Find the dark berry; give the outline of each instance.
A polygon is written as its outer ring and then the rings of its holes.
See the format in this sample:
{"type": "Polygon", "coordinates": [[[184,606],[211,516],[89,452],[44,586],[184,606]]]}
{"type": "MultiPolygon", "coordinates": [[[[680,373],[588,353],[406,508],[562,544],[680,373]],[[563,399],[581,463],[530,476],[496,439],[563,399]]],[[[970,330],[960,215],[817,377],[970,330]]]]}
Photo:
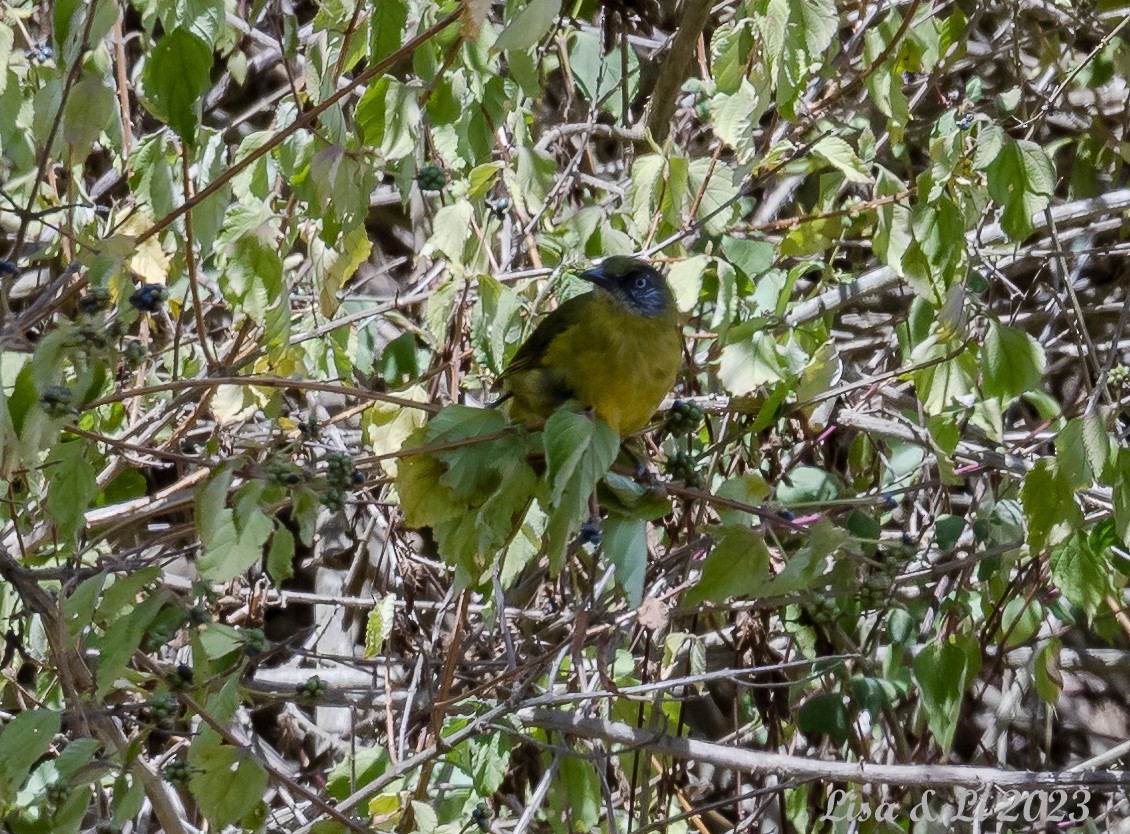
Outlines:
{"type": "Polygon", "coordinates": [[[581,545],[590,544],[597,546],[600,544],[602,536],[601,524],[599,519],[590,519],[582,524],[579,533],[579,541],[581,545]]]}
{"type": "Polygon", "coordinates": [[[442,190],[446,183],[447,179],[446,173],[440,167],[433,165],[426,165],[419,170],[417,174],[417,181],[422,191],[438,191],[442,190]]]}
{"type": "Polygon", "coordinates": [[[79,299],[78,306],[79,311],[84,314],[90,315],[109,308],[112,300],[109,290],[104,287],[90,287],[84,295],[79,299]]]}
{"type": "Polygon", "coordinates": [[[159,310],[168,297],[168,291],[165,286],[157,284],[144,284],[130,295],[129,301],[132,306],[142,312],[155,313],[159,310]]]}
{"type": "Polygon", "coordinates": [[[127,363],[130,367],[135,369],[141,366],[146,358],[146,351],[141,342],[135,339],[131,339],[124,344],[124,356],[127,363]]]}
{"type": "Polygon", "coordinates": [[[48,386],[41,394],[40,403],[46,413],[52,417],[64,417],[76,412],[73,392],[67,386],[48,386]]]}

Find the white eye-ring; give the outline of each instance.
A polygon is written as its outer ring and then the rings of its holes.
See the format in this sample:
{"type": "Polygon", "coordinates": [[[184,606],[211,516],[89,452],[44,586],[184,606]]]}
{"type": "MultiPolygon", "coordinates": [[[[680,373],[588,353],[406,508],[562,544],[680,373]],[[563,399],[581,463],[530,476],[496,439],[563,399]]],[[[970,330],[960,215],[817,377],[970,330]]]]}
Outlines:
{"type": "Polygon", "coordinates": [[[645,289],[648,285],[647,277],[640,276],[635,279],[634,284],[635,289],[640,290],[645,289]]]}

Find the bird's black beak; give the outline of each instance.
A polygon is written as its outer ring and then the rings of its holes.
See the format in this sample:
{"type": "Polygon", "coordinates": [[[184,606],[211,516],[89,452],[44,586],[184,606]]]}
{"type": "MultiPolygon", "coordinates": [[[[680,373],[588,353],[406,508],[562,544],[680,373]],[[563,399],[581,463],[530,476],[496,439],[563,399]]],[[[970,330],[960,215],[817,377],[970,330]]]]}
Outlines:
{"type": "Polygon", "coordinates": [[[613,291],[616,283],[608,276],[600,266],[579,273],[578,277],[588,281],[608,291],[613,291]]]}

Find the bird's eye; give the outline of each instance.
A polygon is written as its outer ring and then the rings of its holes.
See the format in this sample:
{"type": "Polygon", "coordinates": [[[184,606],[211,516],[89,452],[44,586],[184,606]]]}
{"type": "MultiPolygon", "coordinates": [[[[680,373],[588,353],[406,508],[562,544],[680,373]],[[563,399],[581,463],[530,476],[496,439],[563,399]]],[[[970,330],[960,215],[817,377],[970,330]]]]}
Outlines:
{"type": "Polygon", "coordinates": [[[637,290],[642,290],[648,287],[648,283],[647,278],[643,276],[640,276],[635,279],[634,284],[634,288],[637,290]]]}

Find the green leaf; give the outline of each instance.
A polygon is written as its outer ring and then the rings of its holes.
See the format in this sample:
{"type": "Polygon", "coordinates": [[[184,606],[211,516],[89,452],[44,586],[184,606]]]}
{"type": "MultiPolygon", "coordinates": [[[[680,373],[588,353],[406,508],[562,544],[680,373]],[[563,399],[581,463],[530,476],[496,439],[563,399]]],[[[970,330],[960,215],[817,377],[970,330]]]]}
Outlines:
{"type": "Polygon", "coordinates": [[[723,166],[713,166],[710,159],[696,158],[687,163],[687,178],[684,190],[688,205],[699,195],[701,196],[695,218],[707,235],[716,236],[728,230],[738,212],[737,199],[738,187],[730,170],[723,166]]]}
{"type": "Polygon", "coordinates": [[[616,579],[625,590],[629,607],[635,608],[639,606],[643,598],[644,580],[647,564],[647,524],[643,519],[611,516],[603,524],[602,546],[603,552],[615,566],[616,579]]]}
{"type": "Polygon", "coordinates": [[[767,272],[772,268],[775,257],[774,248],[772,244],[764,240],[724,236],[722,240],[722,252],[728,261],[740,271],[742,275],[751,281],[767,272]]]}
{"type": "Polygon", "coordinates": [[[807,734],[820,734],[828,736],[833,743],[838,745],[847,742],[852,735],[850,714],[841,696],[829,693],[816,696],[805,702],[797,712],[797,727],[807,734]]]}
{"type": "Polygon", "coordinates": [[[473,737],[470,742],[470,754],[471,774],[476,793],[482,796],[493,796],[505,780],[510,762],[512,743],[507,733],[496,731],[473,737]]]}
{"type": "Polygon", "coordinates": [[[1022,331],[1005,326],[994,320],[990,322],[982,352],[982,389],[987,397],[998,397],[1007,403],[1027,391],[1040,388],[1046,361],[1043,349],[1032,336],[1022,331]]]}
{"type": "Polygon", "coordinates": [[[1048,458],[1039,459],[1025,476],[1020,495],[1027,524],[1027,539],[1030,550],[1034,553],[1039,553],[1049,544],[1057,543],[1073,530],[1079,529],[1083,522],[1083,515],[1076,502],[1074,489],[1067,478],[1060,474],[1054,461],[1048,458]]]}
{"type": "MultiPolygon", "coordinates": [[[[356,272],[359,266],[367,260],[372,250],[372,243],[363,224],[351,229],[339,238],[333,246],[326,245],[320,237],[310,242],[311,259],[314,275],[318,282],[320,308],[323,315],[331,317],[337,312],[340,302],[338,294],[347,282],[356,272]]],[[[282,309],[289,310],[285,304],[282,309]]]]}
{"type": "Polygon", "coordinates": [[[668,272],[667,279],[668,283],[675,295],[677,306],[681,312],[688,313],[698,304],[703,285],[703,275],[710,265],[712,260],[709,256],[696,255],[688,258],[678,261],[671,266],[668,272]]]}
{"type": "Polygon", "coordinates": [[[839,497],[841,487],[834,475],[820,468],[807,466],[800,466],[789,472],[785,479],[778,484],[777,498],[784,506],[792,506],[827,503],[839,497]]]}
{"type": "Polygon", "coordinates": [[[731,597],[742,598],[755,598],[761,595],[770,580],[770,554],[761,536],[744,525],[729,524],[713,532],[716,543],[704,562],[701,577],[694,587],[686,593],[685,603],[694,606],[706,600],[721,604],[731,597]]]}
{"type": "Polygon", "coordinates": [[[93,621],[100,594],[107,578],[107,574],[101,572],[82,581],[65,599],[63,612],[69,635],[73,638],[83,632],[93,621]]]}
{"type": "Polygon", "coordinates": [[[146,631],[159,614],[171,595],[169,591],[162,589],[150,594],[125,615],[110,622],[103,636],[98,640],[99,658],[96,673],[98,698],[103,698],[118,682],[119,676],[126,667],[139,647],[146,631]]]}
{"type": "Polygon", "coordinates": [[[965,529],[966,523],[964,518],[947,514],[939,515],[935,523],[935,541],[939,549],[944,552],[948,552],[954,548],[965,529]]]}
{"type": "Polygon", "coordinates": [[[999,644],[1005,648],[1010,649],[1028,645],[1039,631],[1043,616],[1043,607],[1038,600],[1030,600],[1023,596],[1014,596],[1006,603],[1002,613],[998,637],[999,644]]]}
{"type": "Polygon", "coordinates": [[[286,527],[278,526],[271,537],[271,542],[266,561],[266,568],[269,576],[276,587],[281,587],[282,583],[294,575],[295,542],[293,535],[286,527]]]}
{"type": "Polygon", "coordinates": [[[950,749],[956,729],[963,695],[973,673],[967,652],[952,638],[943,644],[933,643],[926,646],[913,661],[913,672],[921,693],[921,701],[928,725],[938,744],[944,750],[950,749]]]}
{"type": "Polygon", "coordinates": [[[868,184],[872,182],[872,178],[864,169],[864,165],[847,142],[839,137],[831,136],[826,136],[815,143],[811,149],[812,153],[842,173],[848,183],[868,184]]]}
{"type": "Polygon", "coordinates": [[[403,159],[415,150],[415,136],[421,119],[418,100],[419,91],[415,88],[401,83],[391,76],[383,74],[369,86],[356,108],[355,114],[362,143],[379,148],[385,161],[403,159]]]}
{"type": "Polygon", "coordinates": [[[1093,547],[1087,536],[1081,532],[1077,532],[1051,549],[1049,561],[1052,581],[1072,604],[1083,610],[1092,619],[1102,606],[1108,594],[1113,593],[1110,576],[1112,568],[1108,556],[1093,547]]]}
{"type": "Polygon", "coordinates": [[[0,735],[0,807],[10,807],[33,764],[50,749],[61,726],[60,713],[45,709],[30,709],[19,713],[6,723],[0,735]]]}
{"type": "Polygon", "coordinates": [[[875,719],[881,717],[884,710],[894,702],[897,696],[893,686],[890,682],[881,678],[862,676],[857,676],[852,679],[852,700],[858,709],[867,711],[875,719]]]}
{"type": "Polygon", "coordinates": [[[718,375],[727,391],[735,395],[747,394],[764,385],[777,382],[784,378],[784,369],[778,353],[778,346],[773,336],[757,323],[748,323],[731,328],[727,336],[729,343],[722,349],[719,366],[718,375]]]}
{"type": "Polygon", "coordinates": [[[267,785],[268,775],[249,750],[222,744],[211,729],[203,732],[190,746],[188,759],[192,772],[189,782],[189,787],[201,811],[215,829],[219,830],[238,821],[251,811],[260,800],[267,785]]]}
{"type": "Polygon", "coordinates": [[[261,511],[252,515],[241,531],[237,527],[232,509],[223,509],[217,518],[215,529],[210,541],[197,561],[197,567],[203,577],[212,582],[225,582],[244,572],[262,558],[264,546],[273,529],[273,522],[261,511]]]}
{"type": "Polygon", "coordinates": [[[370,659],[379,655],[383,647],[384,641],[391,635],[395,617],[395,594],[388,593],[370,610],[367,620],[365,633],[364,658],[370,659]]]}
{"type": "Polygon", "coordinates": [[[588,503],[598,482],[614,461],[620,445],[620,438],[603,420],[576,413],[563,408],[556,411],[546,422],[543,438],[546,457],[545,481],[549,488],[548,502],[542,505],[549,517],[547,528],[551,570],[555,573],[562,566],[565,546],[588,515],[588,503]]]}
{"type": "Polygon", "coordinates": [[[212,62],[212,50],[209,44],[185,28],[177,28],[163,36],[150,52],[144,66],[143,77],[145,95],[154,113],[172,128],[186,145],[193,147],[200,122],[202,95],[209,85],[212,62]]]}
{"type": "Polygon", "coordinates": [[[83,530],[85,519],[85,513],[98,493],[95,469],[86,461],[85,453],[90,443],[80,440],[71,440],[57,445],[47,457],[49,486],[47,505],[56,523],[60,539],[70,539],[83,530]]]}
{"type": "Polygon", "coordinates": [[[719,139],[734,149],[740,159],[752,158],[757,149],[756,140],[756,132],[758,121],[770,102],[766,90],[760,91],[744,78],[733,94],[719,93],[708,100],[715,132],[719,139]]]}
{"type": "Polygon", "coordinates": [[[469,202],[462,200],[452,205],[443,207],[437,212],[432,225],[432,234],[425,246],[422,254],[429,256],[439,255],[446,258],[454,264],[463,265],[464,249],[466,243],[472,236],[473,209],[469,202]]]}
{"type": "Polygon", "coordinates": [[[1058,704],[1063,685],[1063,681],[1059,667],[1059,655],[1062,648],[1062,642],[1057,638],[1051,638],[1041,646],[1033,659],[1034,677],[1035,688],[1040,698],[1047,704],[1054,707],[1058,704]]]}
{"type": "Polygon", "coordinates": [[[334,799],[339,801],[346,798],[358,788],[364,787],[385,773],[391,763],[387,750],[382,746],[358,749],[356,755],[348,755],[328,773],[326,780],[326,793],[334,799]]]}
{"type": "Polygon", "coordinates": [[[1003,208],[1001,226],[1013,241],[1021,241],[1033,231],[1032,216],[1046,207],[1055,188],[1055,172],[1047,154],[1039,145],[1025,140],[1006,139],[1003,148],[986,167],[988,191],[993,200],[1003,208]]]}
{"type": "Polygon", "coordinates": [[[594,763],[585,758],[570,756],[561,757],[558,779],[559,789],[551,792],[553,796],[552,807],[568,809],[574,831],[589,831],[597,826],[601,815],[601,790],[600,779],[594,769],[594,763]]]}
{"type": "MultiPolygon", "coordinates": [[[[744,475],[727,479],[716,490],[717,496],[756,507],[769,497],[772,488],[760,472],[752,471],[744,475]]],[[[753,520],[751,514],[739,509],[731,508],[718,504],[716,510],[723,525],[748,524],[753,520]]]]}
{"type": "Polygon", "coordinates": [[[849,535],[826,518],[822,518],[808,528],[807,543],[790,556],[784,567],[764,589],[764,596],[775,596],[811,590],[819,584],[826,584],[829,557],[851,539],[849,535]]]}
{"type": "Polygon", "coordinates": [[[404,0],[382,0],[370,6],[370,22],[369,61],[373,65],[400,48],[404,40],[404,29],[408,16],[408,3],[404,0]]]}
{"type": "Polygon", "coordinates": [[[231,485],[233,474],[231,467],[223,466],[213,470],[209,478],[196,488],[196,523],[201,542],[206,546],[212,541],[221,522],[221,515],[228,503],[228,493],[231,485]]]}
{"type": "Polygon", "coordinates": [[[72,148],[75,164],[81,163],[92,150],[91,146],[104,130],[112,133],[111,126],[121,129],[117,123],[117,104],[113,91],[96,76],[88,75],[78,82],[72,90],[65,106],[62,124],[63,138],[72,148]]]}
{"type": "Polygon", "coordinates": [[[539,42],[550,30],[560,14],[562,0],[531,0],[526,6],[522,7],[510,21],[495,42],[494,48],[500,50],[525,50],[539,42]]]}

